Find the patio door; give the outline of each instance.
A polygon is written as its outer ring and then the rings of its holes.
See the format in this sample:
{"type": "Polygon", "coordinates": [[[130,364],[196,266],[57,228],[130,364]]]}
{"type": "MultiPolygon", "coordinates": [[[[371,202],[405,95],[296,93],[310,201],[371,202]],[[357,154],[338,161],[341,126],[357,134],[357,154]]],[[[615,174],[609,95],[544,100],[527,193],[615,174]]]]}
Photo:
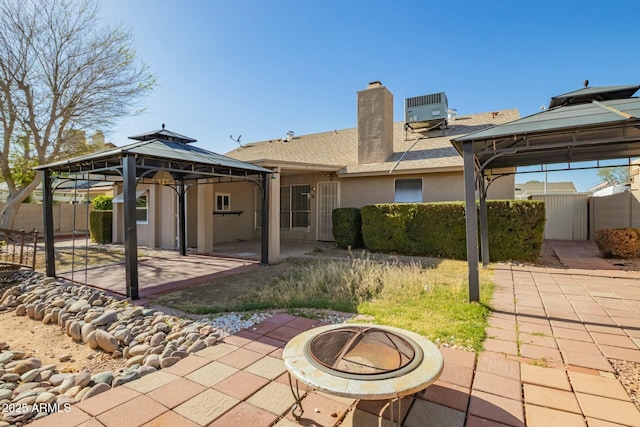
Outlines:
{"type": "Polygon", "coordinates": [[[322,241],[334,241],[332,230],[332,212],[334,209],[339,207],[339,182],[318,182],[317,187],[317,240],[322,241]]]}

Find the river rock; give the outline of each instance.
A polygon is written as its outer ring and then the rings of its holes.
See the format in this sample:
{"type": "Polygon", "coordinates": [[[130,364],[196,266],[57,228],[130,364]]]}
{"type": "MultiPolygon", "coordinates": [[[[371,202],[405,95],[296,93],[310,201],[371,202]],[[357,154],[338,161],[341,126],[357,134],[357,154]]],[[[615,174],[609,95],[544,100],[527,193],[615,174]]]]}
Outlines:
{"type": "Polygon", "coordinates": [[[91,331],[87,336],[86,343],[91,347],[89,348],[95,349],[99,348],[99,346],[96,337],[96,331],[91,331]]]}
{"type": "Polygon", "coordinates": [[[126,365],[128,367],[132,367],[133,365],[137,365],[142,364],[145,358],[145,356],[141,354],[140,355],[136,355],[127,360],[126,365]]]}
{"type": "Polygon", "coordinates": [[[29,359],[25,359],[27,360],[22,360],[17,363],[13,368],[13,373],[19,374],[21,375],[28,371],[29,371],[36,368],[36,363],[29,359]]]}
{"type": "Polygon", "coordinates": [[[114,388],[118,386],[135,380],[139,378],[139,376],[138,372],[134,371],[127,371],[122,375],[118,377],[115,378],[112,384],[113,389],[114,388]]]}
{"type": "Polygon", "coordinates": [[[49,378],[49,382],[54,386],[57,386],[61,384],[70,374],[66,373],[58,373],[53,375],[49,378]]]}
{"type": "Polygon", "coordinates": [[[133,356],[142,355],[146,353],[146,351],[151,347],[147,344],[139,344],[134,346],[129,349],[129,357],[133,356]]]}
{"type": "Polygon", "coordinates": [[[89,305],[88,301],[85,299],[81,299],[71,304],[67,311],[71,313],[77,313],[81,312],[84,306],[89,305]]]}
{"type": "Polygon", "coordinates": [[[15,310],[15,315],[18,316],[26,316],[27,314],[27,309],[25,305],[23,304],[21,304],[17,306],[15,310]]]}
{"type": "Polygon", "coordinates": [[[23,382],[31,382],[36,380],[40,375],[40,371],[37,367],[33,369],[28,371],[24,373],[20,376],[20,380],[23,382]]]}
{"type": "Polygon", "coordinates": [[[95,336],[98,346],[108,353],[112,353],[118,349],[118,343],[116,339],[109,332],[99,329],[95,331],[95,336]]]}
{"type": "Polygon", "coordinates": [[[117,319],[117,312],[113,310],[108,310],[98,317],[91,322],[94,326],[100,326],[107,325],[113,322],[117,319]]]}
{"type": "Polygon", "coordinates": [[[145,357],[143,364],[147,366],[152,366],[156,368],[160,368],[160,358],[158,354],[154,354],[152,353],[145,357]]]}
{"type": "Polygon", "coordinates": [[[81,331],[81,336],[82,342],[87,343],[87,339],[89,334],[97,329],[95,327],[92,323],[86,323],[82,326],[81,331]]]}
{"type": "Polygon", "coordinates": [[[100,382],[102,383],[96,383],[95,385],[88,389],[88,391],[82,396],[81,401],[83,401],[89,398],[97,395],[103,392],[107,391],[111,389],[111,385],[104,383],[100,382]]]}
{"type": "Polygon", "coordinates": [[[178,362],[181,359],[178,357],[174,357],[168,356],[170,357],[161,358],[160,363],[160,367],[162,368],[166,368],[171,366],[178,362]]]}
{"type": "Polygon", "coordinates": [[[150,346],[152,347],[156,347],[160,345],[164,340],[166,338],[166,334],[165,333],[160,331],[156,333],[151,337],[150,342],[150,346]]]}
{"type": "Polygon", "coordinates": [[[73,387],[75,386],[75,375],[72,374],[65,378],[62,382],[58,387],[60,393],[63,394],[68,390],[73,387]]]}
{"type": "Polygon", "coordinates": [[[208,347],[212,346],[216,344],[219,338],[215,336],[208,336],[203,340],[206,346],[208,347]]]}
{"type": "Polygon", "coordinates": [[[4,389],[0,389],[0,401],[5,400],[3,399],[8,399],[12,396],[13,392],[12,390],[4,389]]]}
{"type": "Polygon", "coordinates": [[[0,378],[2,381],[11,382],[15,382],[19,381],[21,377],[19,374],[13,373],[6,373],[0,378]]]}
{"type": "Polygon", "coordinates": [[[194,353],[207,347],[206,346],[206,345],[202,339],[197,339],[187,350],[188,355],[189,354],[194,353]]]}
{"type": "Polygon", "coordinates": [[[75,341],[81,341],[82,339],[81,327],[79,322],[77,321],[73,321],[70,323],[69,330],[69,336],[75,341]]]}
{"type": "Polygon", "coordinates": [[[90,383],[91,379],[91,375],[89,371],[83,371],[74,375],[74,384],[77,386],[84,387],[88,385],[90,383]]]}
{"type": "Polygon", "coordinates": [[[11,351],[5,351],[7,352],[0,353],[0,364],[3,364],[7,362],[12,360],[14,356],[14,353],[11,351]]]}
{"type": "Polygon", "coordinates": [[[96,384],[102,383],[110,385],[113,382],[114,378],[112,371],[106,371],[96,374],[92,377],[92,381],[96,384]]]}
{"type": "Polygon", "coordinates": [[[56,401],[57,396],[54,394],[50,392],[43,392],[37,396],[35,403],[40,404],[50,404],[56,401]]]}

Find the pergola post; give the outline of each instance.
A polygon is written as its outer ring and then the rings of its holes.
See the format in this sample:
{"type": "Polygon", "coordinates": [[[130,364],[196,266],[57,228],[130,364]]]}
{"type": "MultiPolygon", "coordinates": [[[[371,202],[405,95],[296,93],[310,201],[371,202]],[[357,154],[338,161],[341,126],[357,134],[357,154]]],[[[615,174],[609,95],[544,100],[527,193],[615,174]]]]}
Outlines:
{"type": "Polygon", "coordinates": [[[123,175],[124,183],[123,187],[124,228],[125,257],[126,277],[126,295],[133,300],[139,299],[138,284],[137,240],[136,201],[136,160],[134,155],[129,154],[123,157],[123,175]]]}
{"type": "Polygon", "coordinates": [[[46,277],[56,277],[55,264],[55,245],[54,238],[53,215],[53,196],[51,182],[51,175],[49,169],[43,169],[42,172],[43,208],[44,230],[44,237],[46,260],[46,277]]]}
{"type": "Polygon", "coordinates": [[[469,290],[469,302],[479,301],[479,292],[478,249],[477,210],[475,193],[477,186],[475,175],[475,158],[472,142],[463,142],[463,148],[464,181],[465,197],[466,239],[467,251],[469,290]]]}
{"type": "Polygon", "coordinates": [[[186,256],[186,213],[185,192],[186,194],[184,179],[183,177],[180,177],[178,181],[178,220],[179,228],[178,232],[179,244],[179,252],[181,256],[186,256]]]}
{"type": "Polygon", "coordinates": [[[266,266],[269,262],[269,229],[270,225],[269,216],[269,211],[270,185],[269,180],[270,174],[263,172],[262,174],[262,186],[263,192],[262,205],[261,232],[262,230],[261,239],[261,264],[266,266]]]}
{"type": "Polygon", "coordinates": [[[488,235],[488,217],[486,200],[487,190],[487,184],[483,173],[481,175],[478,181],[480,218],[480,231],[481,245],[482,263],[485,268],[490,263],[488,235]]]}

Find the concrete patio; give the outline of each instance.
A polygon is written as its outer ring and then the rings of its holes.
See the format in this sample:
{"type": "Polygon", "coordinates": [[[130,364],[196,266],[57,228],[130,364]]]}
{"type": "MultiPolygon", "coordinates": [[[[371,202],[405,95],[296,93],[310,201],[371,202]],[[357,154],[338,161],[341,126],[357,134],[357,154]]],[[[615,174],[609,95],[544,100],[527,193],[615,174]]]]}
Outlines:
{"type": "MultiPolygon", "coordinates": [[[[614,374],[610,360],[640,362],[640,273],[611,269],[609,264],[566,243],[550,242],[568,269],[556,269],[510,264],[498,264],[494,273],[496,286],[484,349],[479,355],[455,349],[441,348],[445,361],[444,371],[437,382],[418,395],[413,404],[407,400],[403,405],[403,425],[410,427],[435,426],[587,426],[591,427],[640,426],[640,412],[614,374]]],[[[294,401],[282,360],[282,349],[288,340],[302,331],[317,326],[319,322],[278,313],[260,324],[226,338],[224,342],[191,355],[174,365],[79,403],[68,412],[48,416],[31,424],[35,427],[70,426],[282,426],[305,425],[330,426],[360,426],[389,425],[387,402],[344,399],[309,390],[302,401],[306,411],[298,422],[288,412],[294,401]]]]}

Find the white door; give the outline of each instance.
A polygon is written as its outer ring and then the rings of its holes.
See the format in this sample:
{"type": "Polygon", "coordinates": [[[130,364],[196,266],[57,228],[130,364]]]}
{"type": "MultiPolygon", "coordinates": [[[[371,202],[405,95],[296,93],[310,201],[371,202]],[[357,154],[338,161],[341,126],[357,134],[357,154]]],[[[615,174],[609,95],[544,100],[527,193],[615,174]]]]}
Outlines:
{"type": "Polygon", "coordinates": [[[317,240],[322,241],[334,241],[332,230],[332,212],[334,209],[339,207],[339,182],[318,182],[317,187],[317,240]]]}

